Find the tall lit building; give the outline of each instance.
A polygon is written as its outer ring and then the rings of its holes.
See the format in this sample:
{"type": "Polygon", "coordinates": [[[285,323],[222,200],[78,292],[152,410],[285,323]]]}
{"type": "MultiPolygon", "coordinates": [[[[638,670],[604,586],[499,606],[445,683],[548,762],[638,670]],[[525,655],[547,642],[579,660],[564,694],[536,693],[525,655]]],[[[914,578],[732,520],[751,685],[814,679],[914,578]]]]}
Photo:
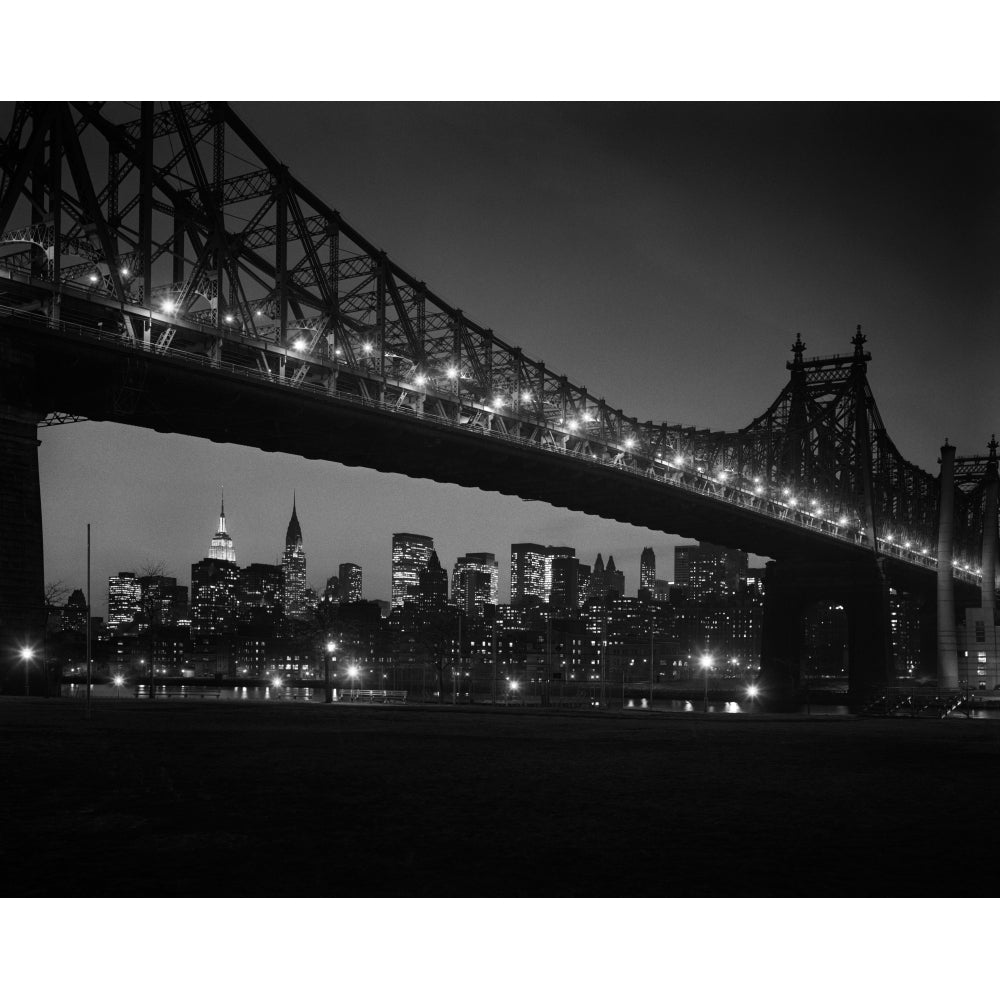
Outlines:
{"type": "Polygon", "coordinates": [[[289,618],[306,618],[308,611],[306,595],[306,558],[303,548],[303,538],[297,515],[295,495],[293,493],[293,511],[286,531],[285,546],[282,561],[282,567],[284,576],[283,601],[285,615],[289,618]]]}
{"type": "Polygon", "coordinates": [[[284,577],[282,567],[270,564],[253,563],[239,570],[238,601],[237,617],[240,623],[265,628],[273,628],[280,624],[283,614],[284,577]]]}
{"type": "Polygon", "coordinates": [[[131,624],[140,611],[141,603],[141,588],[135,574],[131,572],[119,572],[116,577],[109,577],[108,594],[108,626],[116,629],[131,624]]]}
{"type": "Polygon", "coordinates": [[[63,610],[62,621],[62,629],[68,631],[85,632],[87,627],[87,613],[88,609],[87,602],[82,590],[76,588],[70,595],[66,605],[63,610]]]}
{"type": "Polygon", "coordinates": [[[549,602],[552,607],[564,614],[575,615],[580,606],[579,589],[580,566],[573,549],[569,553],[563,552],[552,555],[550,562],[550,579],[549,602]]]}
{"type": "Polygon", "coordinates": [[[152,575],[139,578],[141,601],[141,612],[146,626],[155,629],[164,626],[174,626],[189,616],[188,593],[186,586],[178,585],[175,578],[156,575],[152,575]]]}
{"type": "Polygon", "coordinates": [[[454,567],[452,579],[452,603],[460,607],[469,615],[483,616],[486,605],[498,605],[498,563],[493,552],[488,552],[466,553],[457,559],[454,567]]]}
{"type": "Polygon", "coordinates": [[[547,601],[548,595],[546,584],[546,547],[535,543],[524,542],[511,544],[511,565],[510,602],[512,606],[518,606],[535,599],[542,602],[547,601]]]}
{"type": "Polygon", "coordinates": [[[418,606],[420,614],[425,616],[438,614],[444,611],[447,605],[448,597],[447,572],[441,565],[436,552],[432,548],[427,564],[419,571],[417,588],[418,606]]]}
{"type": "Polygon", "coordinates": [[[341,563],[338,568],[339,584],[339,599],[341,603],[353,603],[362,600],[362,567],[352,563],[341,563]]]}
{"type": "Polygon", "coordinates": [[[674,583],[682,589],[688,601],[699,603],[731,599],[739,593],[741,583],[747,579],[748,557],[746,552],[706,543],[690,546],[676,546],[674,583]]]}
{"type": "Polygon", "coordinates": [[[239,568],[231,561],[206,558],[192,565],[191,602],[192,635],[218,635],[232,632],[235,626],[238,596],[239,568]]]}
{"type": "Polygon", "coordinates": [[[650,547],[645,547],[642,551],[640,559],[640,590],[644,590],[648,592],[649,598],[653,597],[656,587],[656,564],[654,550],[650,547]]]}
{"type": "Polygon", "coordinates": [[[406,533],[394,533],[392,537],[392,564],[391,609],[395,611],[402,609],[404,602],[415,597],[420,572],[428,563],[434,548],[433,537],[406,533]]]}
{"type": "Polygon", "coordinates": [[[226,530],[224,503],[224,493],[222,496],[218,531],[212,538],[207,558],[235,563],[236,559],[233,542],[226,530]]]}

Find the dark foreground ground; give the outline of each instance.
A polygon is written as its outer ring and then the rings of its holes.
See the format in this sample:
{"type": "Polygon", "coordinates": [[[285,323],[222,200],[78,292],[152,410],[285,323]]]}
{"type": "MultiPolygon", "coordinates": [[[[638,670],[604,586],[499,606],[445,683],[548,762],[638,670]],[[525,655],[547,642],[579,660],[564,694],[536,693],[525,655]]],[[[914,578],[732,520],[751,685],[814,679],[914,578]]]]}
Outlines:
{"type": "Polygon", "coordinates": [[[991,721],[774,717],[544,714],[540,710],[309,705],[99,702],[88,724],[79,701],[2,699],[0,703],[0,882],[6,895],[504,895],[995,895],[1000,889],[990,851],[1000,817],[1000,724],[991,721]]]}

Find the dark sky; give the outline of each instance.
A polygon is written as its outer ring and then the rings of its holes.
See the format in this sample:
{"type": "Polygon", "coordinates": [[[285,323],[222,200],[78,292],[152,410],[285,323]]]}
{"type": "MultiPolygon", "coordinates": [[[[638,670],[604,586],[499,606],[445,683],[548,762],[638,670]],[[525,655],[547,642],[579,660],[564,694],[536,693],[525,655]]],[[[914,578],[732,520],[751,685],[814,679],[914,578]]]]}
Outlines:
{"type": "MultiPolygon", "coordinates": [[[[964,453],[980,452],[1000,423],[992,389],[998,368],[1000,115],[995,104],[885,104],[233,104],[239,114],[302,181],[411,273],[476,321],[634,416],[734,431],[765,410],[784,385],[790,344],[800,330],[810,355],[848,352],[856,323],[862,323],[873,358],[868,374],[887,429],[904,456],[932,472],[945,435],[964,453]]],[[[86,522],[94,524],[94,608],[103,614],[108,574],[159,560],[185,584],[216,527],[219,484],[225,484],[229,525],[240,564],[278,558],[295,488],[312,586],[319,588],[342,560],[363,565],[366,598],[388,598],[391,533],[398,530],[432,534],[445,567],[466,551],[495,550],[501,562],[504,595],[511,542],[528,540],[573,545],[584,560],[613,553],[634,594],[641,547],[654,546],[660,577],[672,577],[672,536],[480,492],[119,426],[84,423],[40,432],[47,580],[83,586],[86,522]]]]}

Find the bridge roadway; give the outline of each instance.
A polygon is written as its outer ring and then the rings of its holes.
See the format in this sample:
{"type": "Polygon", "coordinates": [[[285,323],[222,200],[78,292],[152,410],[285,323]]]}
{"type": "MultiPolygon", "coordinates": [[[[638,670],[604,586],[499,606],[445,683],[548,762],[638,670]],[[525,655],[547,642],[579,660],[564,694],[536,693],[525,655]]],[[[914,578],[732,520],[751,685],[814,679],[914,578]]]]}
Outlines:
{"type": "MultiPolygon", "coordinates": [[[[65,320],[53,326],[40,314],[0,306],[0,336],[21,353],[27,404],[39,414],[63,412],[98,421],[106,420],[363,467],[501,493],[748,551],[774,559],[807,557],[817,561],[871,560],[863,532],[688,469],[677,469],[665,463],[646,466],[628,454],[604,460],[525,438],[451,420],[283,376],[175,347],[159,350],[97,326],[97,314],[111,320],[100,302],[88,324],[65,320]]],[[[899,589],[918,591],[934,586],[936,559],[882,540],[886,569],[899,589]]],[[[971,599],[978,590],[977,574],[956,569],[956,580],[971,599]]],[[[269,354],[297,357],[296,352],[267,344],[269,354]]],[[[197,331],[201,339],[214,337],[215,329],[197,331]]]]}

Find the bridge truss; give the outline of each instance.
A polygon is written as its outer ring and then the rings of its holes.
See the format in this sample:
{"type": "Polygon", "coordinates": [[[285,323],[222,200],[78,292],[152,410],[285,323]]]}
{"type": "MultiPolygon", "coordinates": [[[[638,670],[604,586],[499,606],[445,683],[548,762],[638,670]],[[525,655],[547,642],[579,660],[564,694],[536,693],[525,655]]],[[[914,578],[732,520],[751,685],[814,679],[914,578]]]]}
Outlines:
{"type": "MultiPolygon", "coordinates": [[[[147,352],[193,356],[299,389],[349,395],[371,404],[663,478],[842,536],[875,552],[932,566],[939,480],[900,457],[883,424],[866,377],[869,356],[859,327],[851,355],[806,360],[801,337],[795,341],[788,383],[768,410],[739,432],[718,432],[632,418],[476,323],[399,266],[294,177],[225,103],[115,105],[79,103],[19,103],[0,153],[0,276],[8,280],[0,305],[45,316],[47,322],[93,324],[93,303],[103,303],[110,318],[98,331],[147,352]]],[[[976,573],[982,497],[966,478],[956,493],[958,573],[976,573]]],[[[124,408],[143,390],[138,381],[119,388],[124,408]]],[[[50,420],[65,423],[72,415],[59,413],[50,420]]]]}

